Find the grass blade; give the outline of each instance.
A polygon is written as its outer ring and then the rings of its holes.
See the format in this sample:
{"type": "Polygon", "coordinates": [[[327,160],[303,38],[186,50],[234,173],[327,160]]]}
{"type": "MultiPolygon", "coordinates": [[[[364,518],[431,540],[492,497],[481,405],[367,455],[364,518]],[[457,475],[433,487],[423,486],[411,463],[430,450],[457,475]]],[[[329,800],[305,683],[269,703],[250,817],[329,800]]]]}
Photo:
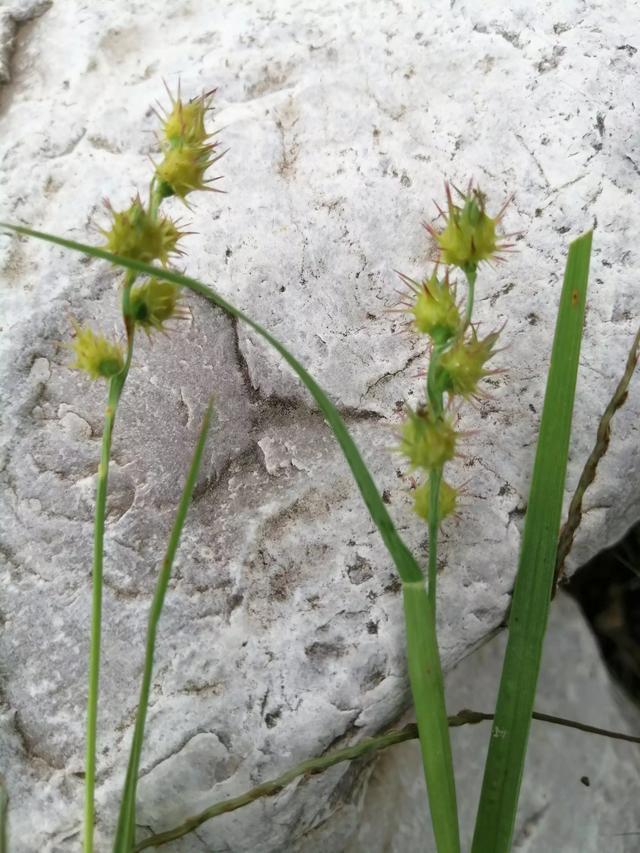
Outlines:
{"type": "Polygon", "coordinates": [[[140,695],[126,778],[121,803],[114,847],[114,853],[130,853],[135,843],[135,821],[137,782],[152,676],[155,645],[158,625],[162,610],[175,556],[197,478],[211,420],[212,404],[209,403],[202,424],[187,478],[179,504],[165,555],[158,578],[149,616],[144,664],[140,695]]]}
{"type": "Polygon", "coordinates": [[[459,843],[455,787],[446,715],[443,680],[437,644],[433,612],[419,588],[425,583],[420,567],[395,528],[372,478],[339,412],[320,387],[295,357],[269,332],[203,283],[179,273],[113,254],[101,249],[22,226],[0,223],[0,227],[27,236],[38,238],[87,255],[103,259],[122,267],[188,288],[247,324],[276,350],[299,377],[318,405],[340,446],[371,516],[394,562],[403,584],[407,625],[407,642],[410,681],[420,730],[423,759],[431,809],[431,816],[439,853],[459,853],[459,843]]]}
{"type": "Polygon", "coordinates": [[[509,853],[524,765],[552,589],[565,479],[578,365],[584,318],[592,235],[588,232],[570,244],[559,308],[524,530],[519,564],[510,613],[508,640],[472,846],[472,853],[509,853]]]}

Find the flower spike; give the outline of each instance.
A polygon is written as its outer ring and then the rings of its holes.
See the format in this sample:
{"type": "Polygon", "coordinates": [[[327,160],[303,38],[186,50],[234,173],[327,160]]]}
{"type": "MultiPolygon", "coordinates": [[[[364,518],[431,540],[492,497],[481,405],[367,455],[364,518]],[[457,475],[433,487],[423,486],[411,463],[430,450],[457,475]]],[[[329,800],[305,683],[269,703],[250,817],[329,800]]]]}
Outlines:
{"type": "Polygon", "coordinates": [[[486,196],[470,182],[466,194],[454,186],[455,191],[461,198],[463,204],[459,205],[454,202],[449,183],[444,184],[447,201],[447,211],[442,210],[437,203],[438,216],[435,221],[443,217],[445,224],[441,230],[430,224],[425,224],[425,228],[435,242],[436,259],[447,265],[457,266],[465,271],[475,270],[482,261],[503,260],[499,253],[510,249],[514,244],[503,242],[496,230],[503,216],[512,197],[507,200],[495,217],[490,217],[485,210],[486,196]]]}

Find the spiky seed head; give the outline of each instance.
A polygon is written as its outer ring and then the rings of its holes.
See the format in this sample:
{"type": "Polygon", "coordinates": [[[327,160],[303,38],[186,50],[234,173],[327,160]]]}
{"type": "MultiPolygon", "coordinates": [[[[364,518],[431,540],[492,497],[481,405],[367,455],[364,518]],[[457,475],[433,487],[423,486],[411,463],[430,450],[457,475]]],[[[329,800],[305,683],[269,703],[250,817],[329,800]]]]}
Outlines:
{"type": "Polygon", "coordinates": [[[85,371],[93,379],[104,378],[108,379],[122,371],[124,367],[124,357],[122,349],[117,343],[108,340],[102,336],[98,335],[89,327],[82,327],[74,323],[76,338],[70,346],[77,358],[71,367],[85,371]]]}
{"type": "MultiPolygon", "coordinates": [[[[445,518],[455,512],[458,494],[458,490],[448,484],[445,480],[441,480],[438,497],[438,501],[437,522],[440,523],[445,518]]],[[[427,479],[425,483],[417,488],[414,493],[414,509],[416,513],[428,523],[430,521],[431,499],[431,490],[430,483],[427,479]]]]}
{"type": "Polygon", "coordinates": [[[148,279],[143,283],[132,288],[130,296],[131,313],[135,322],[148,333],[154,330],[163,330],[165,323],[171,318],[178,315],[180,291],[179,287],[173,283],[160,281],[153,277],[148,279]]]}
{"type": "Polygon", "coordinates": [[[426,225],[427,230],[435,240],[438,257],[444,264],[457,266],[466,271],[475,270],[480,262],[499,258],[499,251],[510,248],[511,244],[503,243],[497,231],[497,226],[503,215],[507,205],[492,219],[485,211],[485,196],[481,191],[470,184],[466,193],[456,190],[462,199],[462,205],[455,204],[452,197],[450,187],[446,184],[447,204],[447,211],[440,211],[446,222],[441,231],[433,225],[426,225]]]}
{"type": "Polygon", "coordinates": [[[460,328],[461,320],[453,291],[449,284],[447,275],[441,282],[434,271],[430,278],[424,280],[417,292],[415,301],[412,310],[418,330],[429,335],[436,344],[441,344],[453,337],[460,328]]]}
{"type": "Polygon", "coordinates": [[[112,222],[110,229],[101,229],[106,239],[105,249],[115,254],[149,263],[158,259],[163,266],[167,265],[172,255],[182,254],[177,247],[179,239],[184,235],[170,218],[160,215],[153,217],[144,207],[138,196],[133,201],[128,209],[119,212],[111,210],[112,222]]]}
{"type": "Polygon", "coordinates": [[[163,196],[175,195],[183,199],[191,192],[208,189],[204,180],[205,173],[212,162],[209,157],[211,151],[209,147],[186,143],[169,148],[165,153],[164,158],[156,168],[156,173],[163,186],[163,196]]]}
{"type": "Polygon", "coordinates": [[[495,353],[495,346],[500,332],[492,332],[483,339],[479,339],[475,328],[473,326],[469,335],[464,339],[459,339],[447,350],[440,356],[440,366],[443,372],[443,388],[451,395],[459,395],[466,398],[472,397],[477,391],[479,382],[493,371],[485,370],[485,364],[495,353]]]}
{"type": "Polygon", "coordinates": [[[211,96],[204,95],[185,103],[178,97],[173,101],[171,110],[166,116],[163,123],[163,133],[166,141],[172,146],[187,143],[197,145],[204,145],[210,136],[206,131],[205,122],[205,114],[210,108],[211,96]]]}
{"type": "Polygon", "coordinates": [[[455,456],[457,435],[449,418],[445,417],[435,418],[427,407],[414,411],[409,408],[409,416],[402,429],[402,438],[399,450],[407,457],[413,468],[421,468],[427,470],[441,466],[455,456]]]}

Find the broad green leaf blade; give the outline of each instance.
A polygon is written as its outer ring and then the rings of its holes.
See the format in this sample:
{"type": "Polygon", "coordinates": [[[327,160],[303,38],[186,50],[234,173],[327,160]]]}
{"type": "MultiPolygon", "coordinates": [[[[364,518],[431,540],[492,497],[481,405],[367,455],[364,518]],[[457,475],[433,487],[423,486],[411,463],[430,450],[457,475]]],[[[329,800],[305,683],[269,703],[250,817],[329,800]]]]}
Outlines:
{"type": "Polygon", "coordinates": [[[130,853],[135,843],[135,818],[137,783],[152,676],[155,645],[158,625],[162,611],[174,560],[197,479],[211,420],[212,406],[210,402],[205,413],[193,457],[178,508],[164,558],[158,578],[149,616],[144,664],[140,695],[126,778],[122,797],[114,847],[114,853],[130,853]]]}
{"type": "Polygon", "coordinates": [[[315,400],[332,430],[352,471],[366,505],[393,559],[401,579],[405,582],[413,582],[422,579],[422,573],[415,559],[397,532],[368,470],[338,411],[320,387],[291,353],[269,332],[210,288],[199,281],[176,272],[113,254],[101,249],[21,226],[0,222],[0,227],[23,235],[37,238],[91,256],[103,259],[122,267],[183,286],[200,295],[248,325],[275,348],[296,373],[315,400]]]}
{"type": "Polygon", "coordinates": [[[507,853],[510,849],[524,765],[552,589],[565,479],[580,348],[584,319],[592,234],[588,232],[570,244],[558,315],[520,555],[509,620],[508,640],[472,846],[472,853],[507,853]]]}

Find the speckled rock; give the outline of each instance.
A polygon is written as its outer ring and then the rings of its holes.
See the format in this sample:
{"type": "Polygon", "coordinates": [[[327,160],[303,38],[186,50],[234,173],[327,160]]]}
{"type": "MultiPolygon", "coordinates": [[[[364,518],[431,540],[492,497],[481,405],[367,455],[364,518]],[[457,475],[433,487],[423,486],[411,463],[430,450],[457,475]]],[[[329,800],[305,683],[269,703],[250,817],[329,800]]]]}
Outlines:
{"type": "MultiPolygon", "coordinates": [[[[5,83],[0,90],[0,216],[95,243],[105,195],[117,208],[148,184],[156,120],[149,106],[163,96],[162,78],[190,95],[217,86],[226,193],[197,200],[185,266],[270,328],[296,353],[336,401],[360,445],[406,541],[424,554],[425,530],[410,511],[409,474],[393,449],[402,400],[419,400],[426,345],[385,310],[394,304],[394,268],[418,276],[429,267],[422,220],[431,216],[445,176],[461,183],[475,176],[495,209],[515,190],[505,225],[524,234],[507,265],[483,271],[478,283],[477,318],[487,330],[508,320],[500,362],[510,371],[495,378],[492,397],[461,414],[461,427],[470,433],[451,479],[468,483],[460,521],[448,526],[442,539],[439,626],[444,663],[450,667],[499,626],[509,603],[567,241],[597,224],[567,497],[577,478],[605,400],[616,383],[636,325],[640,159],[636,141],[637,33],[624,7],[557,2],[505,4],[356,2],[206,2],[78,4],[62,1],[5,6],[0,55],[5,83]]],[[[331,435],[292,373],[252,333],[189,297],[190,319],[154,345],[141,342],[116,424],[106,545],[105,604],[98,791],[99,849],[106,851],[124,772],[142,659],[141,642],[156,570],[206,401],[214,393],[217,416],[163,616],[140,788],[140,833],[166,828],[209,803],[277,773],[299,759],[382,728],[409,706],[398,581],[331,435]]],[[[0,237],[1,468],[0,475],[2,750],[12,801],[13,850],[75,851],[80,827],[94,478],[99,449],[104,391],[68,368],[69,317],[112,330],[117,320],[117,275],[104,264],[43,244],[0,237]]],[[[340,767],[250,809],[213,822],[173,850],[285,851],[328,816],[355,780],[340,767]]],[[[616,422],[610,450],[588,499],[573,566],[616,538],[640,516],[637,383],[616,422]]]]}

